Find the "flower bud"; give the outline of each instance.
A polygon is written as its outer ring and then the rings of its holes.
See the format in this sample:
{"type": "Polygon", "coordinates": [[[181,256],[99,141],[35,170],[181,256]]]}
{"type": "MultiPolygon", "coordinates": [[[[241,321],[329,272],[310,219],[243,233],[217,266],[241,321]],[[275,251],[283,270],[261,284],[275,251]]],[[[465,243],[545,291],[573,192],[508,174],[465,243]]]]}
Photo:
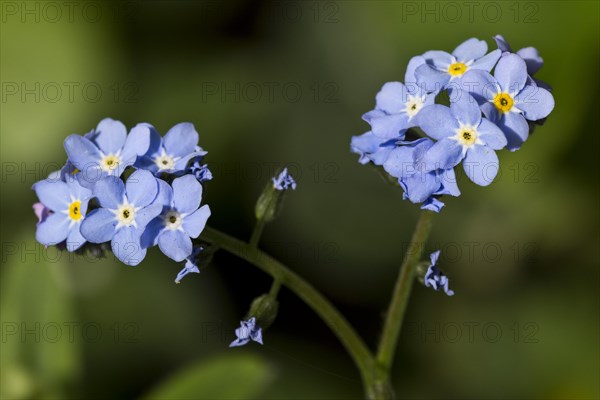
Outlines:
{"type": "Polygon", "coordinates": [[[278,303],[276,299],[269,294],[264,294],[254,299],[252,303],[246,319],[252,318],[252,317],[256,318],[256,324],[266,330],[274,321],[277,315],[278,309],[278,303]]]}

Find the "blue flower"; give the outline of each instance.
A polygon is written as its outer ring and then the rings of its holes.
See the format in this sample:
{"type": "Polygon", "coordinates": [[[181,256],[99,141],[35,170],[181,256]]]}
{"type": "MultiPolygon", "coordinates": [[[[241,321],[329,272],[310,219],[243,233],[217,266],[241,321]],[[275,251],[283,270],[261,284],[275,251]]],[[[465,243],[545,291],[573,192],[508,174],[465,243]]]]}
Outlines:
{"type": "Polygon", "coordinates": [[[426,64],[418,67],[415,72],[418,84],[430,91],[438,92],[446,87],[456,79],[460,80],[467,71],[474,70],[478,70],[491,71],[501,55],[501,51],[498,49],[493,51],[486,55],[488,47],[486,42],[472,37],[461,44],[450,54],[444,51],[428,51],[421,56],[426,59],[426,64]]]}
{"type": "Polygon", "coordinates": [[[430,287],[437,291],[443,290],[448,296],[453,296],[454,292],[448,288],[449,282],[447,276],[443,275],[442,273],[436,266],[436,265],[440,252],[439,250],[430,255],[431,264],[428,269],[424,277],[424,283],[426,287],[430,287]]]}
{"type": "Polygon", "coordinates": [[[134,164],[138,156],[145,154],[150,144],[150,131],[146,124],[138,124],[128,135],[124,123],[107,118],[99,123],[95,131],[90,132],[83,137],[76,134],[71,135],[66,138],[64,145],[69,161],[66,167],[72,174],[76,176],[82,186],[92,189],[95,183],[107,176],[120,177],[125,168],[134,164]]]}
{"type": "Polygon", "coordinates": [[[149,223],[147,228],[142,237],[142,244],[144,248],[157,244],[162,252],[170,258],[177,262],[182,261],[192,254],[193,248],[191,238],[197,238],[204,228],[211,213],[209,206],[205,205],[199,208],[202,196],[202,186],[193,175],[185,175],[174,180],[171,187],[164,181],[158,178],[159,188],[155,203],[161,205],[161,213],[149,223]]]}
{"type": "Polygon", "coordinates": [[[151,134],[150,146],[146,154],[137,161],[136,167],[149,170],[157,175],[161,173],[178,173],[185,172],[189,161],[196,157],[202,156],[208,153],[196,144],[198,144],[199,136],[192,123],[179,123],[171,128],[163,138],[152,126],[146,125],[150,128],[151,134]]]}
{"type": "Polygon", "coordinates": [[[497,35],[493,37],[496,42],[499,49],[505,54],[514,53],[520,56],[525,61],[527,68],[527,72],[529,76],[528,84],[534,84],[544,88],[545,89],[551,91],[550,85],[538,79],[533,78],[533,75],[543,67],[543,60],[536,48],[532,47],[523,48],[515,52],[514,52],[509,44],[502,35],[497,35]]]}
{"type": "Polygon", "coordinates": [[[188,169],[188,172],[195,176],[197,180],[201,183],[203,182],[212,180],[213,178],[212,172],[209,169],[207,164],[202,164],[203,157],[198,157],[191,161],[193,162],[188,169]]]}
{"type": "Polygon", "coordinates": [[[444,195],[459,196],[460,192],[456,183],[456,178],[453,169],[442,169],[428,170],[424,168],[423,157],[434,144],[429,138],[424,138],[413,141],[398,142],[396,147],[391,151],[383,166],[386,172],[397,179],[404,192],[403,198],[407,199],[416,204],[423,203],[421,208],[439,212],[444,205],[436,196],[444,195]]]}
{"type": "Polygon", "coordinates": [[[186,258],[186,262],[184,267],[178,274],[175,280],[175,284],[179,284],[182,279],[189,273],[200,273],[197,263],[198,263],[198,257],[200,253],[204,250],[202,246],[196,246],[193,251],[191,255],[186,258]]]}
{"type": "Polygon", "coordinates": [[[288,172],[287,168],[284,168],[282,172],[276,177],[272,178],[274,188],[277,190],[282,191],[286,190],[290,188],[295,191],[296,187],[296,183],[292,176],[288,172]]]}
{"type": "MultiPolygon", "coordinates": [[[[397,139],[383,139],[373,134],[371,130],[361,135],[352,137],[351,142],[351,151],[354,153],[359,154],[359,164],[366,164],[372,162],[376,165],[382,165],[387,159],[390,153],[396,145],[397,139]]],[[[403,135],[400,140],[404,139],[403,135]]]]}
{"type": "Polygon", "coordinates": [[[253,317],[246,321],[240,321],[241,327],[236,329],[235,333],[237,337],[228,347],[233,347],[242,346],[246,344],[252,340],[258,343],[263,344],[262,337],[262,328],[256,326],[256,319],[253,317]]]}
{"type": "Polygon", "coordinates": [[[455,100],[449,108],[442,105],[433,105],[423,110],[419,118],[419,123],[424,132],[438,141],[425,153],[422,160],[426,170],[446,169],[454,167],[464,159],[463,166],[468,177],[477,184],[483,186],[489,185],[497,175],[499,166],[498,159],[494,150],[502,149],[507,143],[506,139],[499,128],[491,122],[481,116],[481,111],[476,101],[466,92],[459,90],[453,92],[455,100]]]}
{"type": "Polygon", "coordinates": [[[85,219],[89,200],[92,196],[92,192],[88,189],[81,186],[77,181],[73,180],[67,182],[47,179],[36,183],[33,187],[43,207],[34,207],[39,217],[36,233],[36,240],[46,246],[56,245],[66,240],[66,247],[68,251],[74,251],[81,247],[86,241],[80,232],[80,225],[85,219]]]}
{"type": "Polygon", "coordinates": [[[148,171],[138,170],[130,176],[125,184],[119,179],[113,176],[106,177],[96,183],[93,192],[101,207],[93,210],[85,219],[81,226],[81,232],[86,239],[93,243],[103,243],[111,240],[111,248],[116,257],[124,263],[133,266],[138,265],[146,255],[147,249],[141,246],[140,237],[148,223],[160,213],[162,209],[161,204],[153,203],[158,193],[158,186],[157,179],[148,171]]]}
{"type": "Polygon", "coordinates": [[[536,121],[547,117],[554,108],[554,99],[551,93],[547,90],[538,86],[527,84],[528,76],[525,61],[519,56],[515,54],[505,54],[500,59],[494,71],[494,77],[486,71],[473,70],[468,72],[463,78],[463,82],[468,90],[479,103],[484,114],[493,122],[498,125],[505,135],[507,140],[507,149],[515,152],[529,136],[529,126],[527,121],[536,121]]]}
{"type": "Polygon", "coordinates": [[[421,87],[414,83],[389,82],[384,84],[381,90],[376,97],[376,108],[373,110],[363,115],[363,119],[370,124],[374,135],[386,139],[402,139],[406,129],[416,126],[414,118],[424,106],[434,103],[435,93],[429,94],[421,87]]]}

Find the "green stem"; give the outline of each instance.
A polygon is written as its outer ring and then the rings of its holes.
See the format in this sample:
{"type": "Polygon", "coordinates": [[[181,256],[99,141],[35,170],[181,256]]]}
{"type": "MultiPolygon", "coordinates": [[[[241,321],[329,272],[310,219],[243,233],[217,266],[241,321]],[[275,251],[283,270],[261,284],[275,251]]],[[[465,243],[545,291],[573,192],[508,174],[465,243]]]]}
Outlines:
{"type": "Polygon", "coordinates": [[[383,379],[387,380],[392,365],[403,320],[407,307],[417,266],[421,258],[424,245],[430,233],[432,222],[433,212],[424,210],[421,214],[403,260],[387,314],[376,358],[380,368],[383,370],[383,379]]]}
{"type": "Polygon", "coordinates": [[[320,316],[338,338],[348,352],[360,371],[366,389],[372,387],[374,380],[374,370],[375,364],[373,355],[360,337],[349,323],[333,305],[319,292],[311,285],[302,278],[275,259],[253,246],[207,226],[202,235],[202,239],[218,244],[221,248],[245,260],[270,275],[297,295],[320,316]]]}

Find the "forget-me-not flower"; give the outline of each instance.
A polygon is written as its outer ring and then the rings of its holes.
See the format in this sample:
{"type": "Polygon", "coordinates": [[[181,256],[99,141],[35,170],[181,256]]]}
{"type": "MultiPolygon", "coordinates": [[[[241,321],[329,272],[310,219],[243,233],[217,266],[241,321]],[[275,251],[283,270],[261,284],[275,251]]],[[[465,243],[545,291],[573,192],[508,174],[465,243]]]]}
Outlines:
{"type": "Polygon", "coordinates": [[[138,156],[145,154],[150,144],[150,131],[146,124],[139,124],[133,128],[128,136],[125,125],[119,121],[107,118],[101,121],[95,130],[83,136],[75,134],[68,136],[65,140],[64,145],[69,161],[66,167],[70,169],[71,174],[75,174],[81,185],[92,189],[95,183],[108,176],[120,177],[125,168],[134,164],[138,156]]]}
{"type": "Polygon", "coordinates": [[[141,246],[140,238],[147,224],[161,212],[162,205],[154,202],[158,192],[158,185],[157,180],[149,171],[137,170],[127,179],[125,185],[122,180],[113,176],[106,177],[96,183],[93,192],[101,207],[90,212],[81,225],[81,232],[86,239],[93,243],[102,243],[111,241],[111,248],[116,257],[124,263],[133,266],[138,265],[146,255],[147,249],[141,246]]]}
{"type": "Polygon", "coordinates": [[[494,66],[501,55],[501,51],[497,49],[487,54],[488,46],[486,42],[475,38],[471,38],[459,45],[451,54],[444,51],[428,51],[421,56],[426,59],[426,64],[420,66],[416,69],[415,74],[419,85],[430,91],[438,92],[448,86],[450,82],[461,78],[467,71],[474,70],[479,70],[490,71],[494,66]]]}
{"type": "Polygon", "coordinates": [[[450,290],[448,286],[449,282],[447,276],[443,275],[441,271],[437,268],[436,264],[440,254],[439,250],[430,255],[431,264],[428,269],[424,277],[424,283],[426,287],[430,287],[437,291],[443,290],[448,296],[454,296],[454,291],[450,290]]]}
{"type": "Polygon", "coordinates": [[[527,121],[536,121],[547,117],[554,108],[554,98],[549,91],[539,86],[527,84],[528,78],[526,63],[521,57],[515,54],[505,54],[500,58],[494,72],[494,76],[487,72],[475,70],[467,73],[462,82],[468,82],[467,89],[479,103],[484,114],[493,122],[498,125],[505,135],[507,140],[507,150],[516,151],[529,136],[529,126],[527,121]]]}
{"type": "Polygon", "coordinates": [[[200,254],[204,249],[200,246],[196,246],[193,250],[191,255],[186,258],[186,262],[183,269],[179,272],[175,280],[175,284],[179,284],[184,277],[190,273],[200,273],[198,265],[198,258],[200,254]]]}
{"type": "Polygon", "coordinates": [[[45,246],[56,245],[66,240],[66,247],[68,251],[74,251],[81,247],[86,241],[80,232],[80,227],[85,218],[89,200],[92,196],[92,192],[88,189],[83,187],[74,179],[66,182],[46,179],[36,183],[33,187],[43,207],[34,207],[39,217],[36,233],[36,240],[45,246]]]}
{"type": "Polygon", "coordinates": [[[246,344],[252,340],[258,343],[263,344],[262,337],[262,329],[256,325],[256,319],[253,317],[248,320],[240,322],[241,327],[236,329],[235,333],[237,337],[228,347],[233,347],[242,346],[246,344]]]}
{"type": "Polygon", "coordinates": [[[494,150],[501,150],[507,143],[502,131],[493,123],[482,117],[480,108],[475,100],[465,91],[458,90],[454,92],[455,101],[451,103],[450,108],[442,105],[433,105],[423,110],[419,119],[419,123],[424,132],[433,138],[438,140],[424,155],[422,160],[426,170],[446,169],[454,167],[464,159],[464,168],[467,175],[474,183],[483,186],[489,185],[498,173],[498,158],[494,150]]]}
{"type": "Polygon", "coordinates": [[[146,154],[137,161],[136,167],[145,169],[150,171],[157,175],[161,173],[176,173],[185,172],[189,161],[196,157],[203,156],[208,153],[198,146],[199,135],[192,123],[180,123],[170,128],[163,138],[151,125],[147,124],[151,132],[151,139],[149,148],[146,154]]]}
{"type": "Polygon", "coordinates": [[[296,182],[292,176],[288,172],[287,168],[284,168],[278,176],[272,178],[273,183],[273,187],[277,190],[282,191],[286,190],[290,188],[295,191],[296,187],[296,182]]]}
{"type": "Polygon", "coordinates": [[[207,164],[202,164],[203,156],[193,159],[191,164],[188,170],[189,173],[195,176],[197,180],[201,183],[212,180],[213,176],[207,164]]]}
{"type": "Polygon", "coordinates": [[[170,258],[177,262],[182,261],[192,254],[193,247],[191,238],[197,238],[203,230],[211,213],[208,205],[200,206],[203,191],[202,186],[193,175],[185,175],[174,180],[172,186],[158,178],[159,190],[155,203],[161,205],[161,213],[149,223],[142,237],[142,246],[147,247],[157,244],[162,252],[170,258]]]}

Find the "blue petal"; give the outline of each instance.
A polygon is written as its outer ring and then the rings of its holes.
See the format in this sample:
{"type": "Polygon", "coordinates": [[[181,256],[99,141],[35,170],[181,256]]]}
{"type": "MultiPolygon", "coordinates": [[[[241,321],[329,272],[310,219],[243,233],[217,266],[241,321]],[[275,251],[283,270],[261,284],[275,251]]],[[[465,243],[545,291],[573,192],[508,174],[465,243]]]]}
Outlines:
{"type": "Polygon", "coordinates": [[[545,118],[550,114],[554,107],[554,99],[551,93],[545,89],[537,86],[527,85],[516,97],[516,107],[523,112],[524,117],[528,120],[534,121],[545,118]]]}
{"type": "Polygon", "coordinates": [[[152,203],[158,192],[158,186],[157,179],[153,176],[151,172],[143,170],[137,170],[127,179],[126,186],[127,197],[130,203],[134,204],[137,207],[144,207],[152,203]]]}
{"type": "Polygon", "coordinates": [[[438,171],[438,178],[441,182],[441,186],[439,190],[433,194],[440,195],[450,195],[456,197],[460,196],[461,193],[458,187],[455,173],[453,169],[448,169],[446,170],[438,171]]]}
{"type": "Polygon", "coordinates": [[[142,156],[147,152],[150,145],[150,126],[144,123],[140,123],[133,128],[129,134],[123,148],[122,155],[121,153],[122,162],[126,167],[134,164],[138,156],[142,156]]]}
{"type": "Polygon", "coordinates": [[[417,84],[421,87],[425,88],[429,92],[438,92],[446,86],[450,80],[450,75],[446,72],[441,71],[431,66],[431,65],[426,64],[418,67],[415,72],[415,75],[417,79],[417,84]]]}
{"type": "Polygon", "coordinates": [[[407,66],[405,76],[405,84],[410,83],[416,83],[417,81],[416,75],[415,73],[417,68],[421,65],[425,64],[427,62],[423,56],[416,56],[411,58],[407,66]]]}
{"type": "Polygon", "coordinates": [[[143,248],[147,248],[155,246],[158,242],[158,238],[160,234],[164,228],[164,224],[162,216],[158,216],[153,219],[148,223],[144,229],[140,239],[140,242],[143,248]]]}
{"type": "Polygon", "coordinates": [[[109,176],[98,181],[94,187],[93,193],[102,207],[113,209],[117,209],[123,201],[125,192],[125,186],[119,178],[113,176],[109,176]]]}
{"type": "Polygon", "coordinates": [[[523,88],[528,78],[526,65],[522,58],[515,54],[508,54],[501,57],[495,69],[494,76],[498,82],[503,92],[507,92],[512,95],[519,93],[523,88]]]}
{"type": "Polygon", "coordinates": [[[67,238],[69,231],[69,226],[70,220],[67,215],[60,213],[55,213],[47,217],[45,221],[38,224],[36,231],[36,240],[40,243],[46,246],[55,245],[62,242],[67,238]]]}
{"type": "Polygon", "coordinates": [[[496,125],[488,120],[484,118],[481,123],[477,129],[479,137],[486,145],[495,150],[499,150],[505,147],[507,143],[506,138],[501,129],[496,125]]]}
{"type": "Polygon", "coordinates": [[[433,197],[429,197],[425,202],[424,201],[420,208],[423,210],[427,210],[439,213],[441,210],[445,205],[443,202],[436,198],[432,196],[433,197]]]}
{"type": "Polygon", "coordinates": [[[464,169],[468,177],[475,183],[481,186],[487,186],[492,183],[498,172],[499,166],[498,158],[494,150],[484,145],[475,145],[468,150],[463,165],[464,169]]]}
{"type": "Polygon", "coordinates": [[[370,131],[358,136],[353,136],[351,140],[351,150],[352,152],[360,155],[359,163],[364,164],[368,163],[370,160],[368,156],[369,154],[373,153],[379,149],[379,145],[385,140],[376,136],[370,131]]]}
{"type": "Polygon", "coordinates": [[[390,154],[394,147],[384,147],[380,146],[375,152],[367,156],[370,158],[374,165],[382,166],[387,160],[390,154]]]}
{"type": "Polygon", "coordinates": [[[503,53],[497,49],[477,60],[472,64],[471,63],[470,69],[481,70],[487,71],[487,72],[491,71],[503,53]]]}
{"type": "Polygon", "coordinates": [[[433,253],[430,254],[430,259],[431,265],[436,265],[441,251],[439,250],[438,250],[433,253]]]}
{"type": "Polygon", "coordinates": [[[93,168],[99,165],[101,157],[99,150],[90,140],[75,134],[74,134],[67,137],[64,142],[64,147],[70,161],[75,167],[81,171],[84,171],[89,168],[93,168]]]}
{"type": "Polygon", "coordinates": [[[384,111],[389,114],[397,114],[405,109],[405,103],[407,102],[409,93],[404,85],[399,82],[386,82],[376,96],[376,104],[377,108],[384,111]]]}
{"type": "Polygon", "coordinates": [[[156,197],[154,203],[160,204],[164,207],[169,207],[172,205],[173,197],[173,191],[171,187],[168,183],[161,179],[157,178],[158,186],[158,192],[156,197]]]}
{"type": "Polygon", "coordinates": [[[435,192],[439,189],[440,183],[433,172],[420,172],[420,171],[412,175],[402,179],[403,184],[404,182],[405,193],[407,197],[411,202],[416,204],[425,201],[435,192]]]}
{"type": "Polygon", "coordinates": [[[114,214],[110,211],[104,208],[100,208],[92,211],[85,217],[80,227],[80,232],[87,241],[94,243],[103,243],[112,239],[115,233],[115,228],[117,224],[117,221],[114,214]]]}
{"type": "Polygon", "coordinates": [[[137,211],[135,216],[135,220],[139,229],[143,231],[146,225],[156,217],[161,214],[163,209],[162,205],[155,203],[141,209],[137,211]]]}
{"type": "Polygon", "coordinates": [[[381,110],[375,109],[374,109],[362,115],[362,119],[366,122],[370,124],[373,119],[386,116],[387,114],[381,110]]]}
{"type": "Polygon", "coordinates": [[[506,40],[502,35],[497,35],[493,37],[499,49],[503,52],[507,52],[512,53],[512,50],[509,44],[506,40]]]}
{"type": "Polygon", "coordinates": [[[259,329],[252,330],[250,334],[250,338],[254,341],[261,344],[262,345],[263,344],[262,333],[262,328],[257,328],[259,329]]]}
{"type": "Polygon", "coordinates": [[[453,62],[453,56],[445,51],[433,50],[425,52],[422,56],[428,64],[431,64],[441,69],[446,70],[453,62]]]}
{"type": "Polygon", "coordinates": [[[448,138],[444,138],[435,143],[426,153],[421,161],[426,171],[433,171],[439,169],[447,169],[452,168],[458,164],[463,159],[463,150],[461,145],[456,140],[448,138]]]}
{"type": "Polygon", "coordinates": [[[383,165],[384,170],[393,177],[400,178],[408,176],[415,173],[414,158],[413,159],[414,148],[407,146],[399,146],[390,151],[389,155],[383,165]]]}
{"type": "Polygon", "coordinates": [[[171,128],[166,134],[163,140],[163,145],[169,155],[177,157],[182,157],[190,153],[194,152],[199,139],[199,136],[195,129],[193,124],[189,123],[179,123],[171,128]]]}
{"type": "Polygon", "coordinates": [[[80,248],[86,241],[80,232],[80,224],[75,224],[71,229],[67,237],[66,249],[70,252],[72,252],[80,248]]]}
{"type": "Polygon", "coordinates": [[[105,118],[99,123],[93,136],[93,140],[104,154],[116,154],[122,148],[125,143],[127,132],[125,125],[122,122],[114,120],[110,118],[105,118]]]}
{"type": "Polygon", "coordinates": [[[238,338],[237,339],[230,343],[229,347],[237,347],[245,345],[250,342],[250,338],[246,338],[242,339],[238,338]]]}
{"type": "Polygon", "coordinates": [[[55,212],[58,212],[68,210],[70,202],[70,191],[66,183],[59,181],[41,180],[34,185],[35,192],[43,205],[55,212]]]}
{"type": "Polygon", "coordinates": [[[435,139],[439,140],[455,134],[455,130],[459,128],[458,122],[448,107],[439,104],[435,104],[423,108],[415,117],[415,123],[429,136],[435,139]]]}
{"type": "Polygon", "coordinates": [[[471,69],[465,73],[460,81],[461,88],[466,91],[467,91],[477,100],[480,105],[485,103],[494,99],[495,95],[500,91],[500,87],[494,77],[487,71],[471,69]]]}
{"type": "Polygon", "coordinates": [[[194,211],[199,207],[202,195],[202,185],[197,181],[193,175],[185,175],[185,176],[175,179],[172,184],[173,190],[173,204],[178,211],[182,213],[190,213],[194,211]]]}
{"type": "Polygon", "coordinates": [[[92,192],[91,190],[80,185],[80,183],[75,179],[67,179],[66,182],[70,193],[75,199],[79,199],[83,202],[87,202],[92,196],[92,192]]]}
{"type": "Polygon", "coordinates": [[[183,221],[183,228],[188,235],[193,238],[197,238],[204,229],[207,221],[211,214],[210,209],[208,205],[204,205],[197,210],[191,214],[185,217],[183,221]]]}
{"type": "Polygon", "coordinates": [[[158,245],[161,251],[170,258],[177,262],[182,261],[191,254],[193,248],[191,240],[183,231],[166,229],[158,236],[158,245]]]}
{"type": "Polygon", "coordinates": [[[458,46],[453,52],[454,57],[459,61],[466,62],[472,60],[477,59],[485,55],[488,48],[487,44],[484,40],[480,40],[476,38],[470,38],[458,46]]]}
{"type": "Polygon", "coordinates": [[[533,47],[527,47],[517,51],[516,54],[523,58],[526,64],[528,74],[531,75],[535,74],[543,65],[543,58],[539,54],[538,50],[533,47]]]}
{"type": "Polygon", "coordinates": [[[371,122],[372,132],[377,136],[384,139],[390,139],[399,138],[410,124],[408,122],[408,116],[405,112],[400,114],[388,115],[381,117],[372,119],[371,122]]]}
{"type": "Polygon", "coordinates": [[[529,126],[525,118],[519,113],[510,112],[504,114],[497,124],[506,136],[507,142],[506,148],[511,151],[515,151],[519,149],[523,143],[529,137],[529,126]]]}
{"type": "Polygon", "coordinates": [[[452,93],[455,99],[450,106],[450,110],[453,116],[463,125],[470,125],[476,127],[478,126],[481,120],[481,111],[479,106],[475,99],[467,92],[460,89],[452,93]]]}
{"type": "Polygon", "coordinates": [[[133,227],[122,227],[115,234],[111,242],[111,248],[116,257],[125,264],[131,266],[137,266],[145,257],[147,250],[140,245],[139,231],[133,227]]]}

